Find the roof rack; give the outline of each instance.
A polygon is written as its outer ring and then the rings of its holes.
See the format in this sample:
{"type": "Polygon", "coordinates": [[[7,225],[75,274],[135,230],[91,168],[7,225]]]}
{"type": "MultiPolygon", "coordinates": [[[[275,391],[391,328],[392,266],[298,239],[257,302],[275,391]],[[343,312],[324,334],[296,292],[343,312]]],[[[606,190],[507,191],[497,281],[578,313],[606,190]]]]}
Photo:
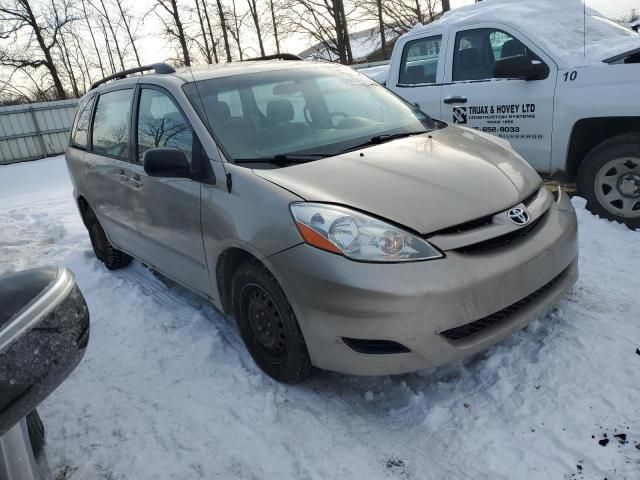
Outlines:
{"type": "Polygon", "coordinates": [[[299,56],[294,54],[288,53],[279,53],[277,54],[269,55],[247,59],[246,61],[272,60],[276,59],[285,60],[297,60],[295,61],[304,60],[299,56]]]}
{"type": "Polygon", "coordinates": [[[132,74],[153,70],[157,74],[166,74],[175,73],[175,69],[166,63],[154,63],[156,64],[147,65],[125,70],[106,77],[100,80],[95,82],[91,85],[90,90],[94,89],[100,85],[112,80],[123,79],[132,74]]]}

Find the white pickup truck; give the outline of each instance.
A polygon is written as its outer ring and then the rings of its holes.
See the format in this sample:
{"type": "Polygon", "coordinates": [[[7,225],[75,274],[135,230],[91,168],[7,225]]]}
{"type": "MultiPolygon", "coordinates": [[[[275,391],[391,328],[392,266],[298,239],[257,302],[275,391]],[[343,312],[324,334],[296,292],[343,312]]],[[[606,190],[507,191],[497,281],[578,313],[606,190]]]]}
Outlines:
{"type": "Polygon", "coordinates": [[[534,2],[517,2],[506,0],[487,0],[481,3],[453,10],[434,23],[416,27],[396,41],[388,70],[381,72],[380,67],[361,71],[380,81],[385,81],[388,88],[418,106],[433,117],[455,124],[473,128],[506,139],[538,172],[557,175],[576,181],[579,194],[586,198],[590,209],[601,216],[625,223],[632,228],[640,227],[640,35],[601,17],[597,12],[586,8],[577,0],[538,0],[534,2]]]}

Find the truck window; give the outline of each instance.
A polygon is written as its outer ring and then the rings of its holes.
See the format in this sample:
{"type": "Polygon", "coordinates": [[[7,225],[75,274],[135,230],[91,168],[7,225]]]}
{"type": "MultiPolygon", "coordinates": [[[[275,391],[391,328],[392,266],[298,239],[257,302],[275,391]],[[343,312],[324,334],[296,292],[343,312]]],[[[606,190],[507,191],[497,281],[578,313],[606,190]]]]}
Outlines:
{"type": "Polygon", "coordinates": [[[409,42],[405,45],[402,53],[399,77],[399,85],[405,85],[428,84],[436,82],[436,77],[442,37],[439,35],[426,38],[417,39],[409,42]]]}
{"type": "Polygon", "coordinates": [[[188,161],[191,163],[193,133],[187,122],[170,97],[160,91],[153,89],[144,88],[141,91],[137,130],[138,142],[138,159],[141,160],[145,151],[152,148],[163,147],[177,148],[184,151],[188,161]]]}
{"type": "Polygon", "coordinates": [[[129,131],[131,107],[131,103],[133,96],[133,89],[123,89],[101,94],[98,99],[93,125],[92,144],[92,148],[95,153],[123,159],[129,159],[129,131]]]}
{"type": "Polygon", "coordinates": [[[525,55],[538,59],[524,44],[507,33],[499,29],[485,28],[483,29],[475,29],[458,32],[456,36],[453,65],[453,81],[464,81],[489,79],[493,78],[493,68],[496,60],[507,57],[525,55]]]}
{"type": "Polygon", "coordinates": [[[75,121],[73,125],[71,136],[71,145],[78,148],[86,149],[92,108],[94,98],[92,97],[86,99],[79,105],[75,121]]]}

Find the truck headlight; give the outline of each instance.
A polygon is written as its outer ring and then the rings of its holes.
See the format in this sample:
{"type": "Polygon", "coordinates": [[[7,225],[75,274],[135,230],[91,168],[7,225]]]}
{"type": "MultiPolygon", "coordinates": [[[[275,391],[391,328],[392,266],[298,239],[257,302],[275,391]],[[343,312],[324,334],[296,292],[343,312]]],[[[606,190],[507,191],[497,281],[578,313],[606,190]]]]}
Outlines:
{"type": "Polygon", "coordinates": [[[420,237],[368,215],[344,207],[328,204],[300,202],[291,204],[290,209],[302,237],[307,244],[334,253],[343,255],[354,260],[372,262],[402,262],[434,259],[443,257],[442,253],[420,237]]]}

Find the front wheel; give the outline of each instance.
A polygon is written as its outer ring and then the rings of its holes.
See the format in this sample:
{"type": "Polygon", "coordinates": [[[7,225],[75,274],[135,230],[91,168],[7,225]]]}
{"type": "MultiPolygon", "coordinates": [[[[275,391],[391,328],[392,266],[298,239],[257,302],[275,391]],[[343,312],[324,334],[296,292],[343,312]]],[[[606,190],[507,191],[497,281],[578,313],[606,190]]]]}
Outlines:
{"type": "Polygon", "coordinates": [[[592,150],[585,158],[578,174],[577,185],[578,193],[587,200],[587,208],[599,216],[626,224],[630,229],[640,228],[640,134],[630,134],[614,137],[604,142],[592,150]]]}
{"type": "Polygon", "coordinates": [[[233,309],[242,339],[255,362],[263,371],[276,380],[285,383],[295,383],[307,377],[311,371],[311,362],[303,336],[292,308],[278,282],[266,268],[256,261],[249,261],[240,266],[235,273],[232,280],[232,293],[233,309]]]}

